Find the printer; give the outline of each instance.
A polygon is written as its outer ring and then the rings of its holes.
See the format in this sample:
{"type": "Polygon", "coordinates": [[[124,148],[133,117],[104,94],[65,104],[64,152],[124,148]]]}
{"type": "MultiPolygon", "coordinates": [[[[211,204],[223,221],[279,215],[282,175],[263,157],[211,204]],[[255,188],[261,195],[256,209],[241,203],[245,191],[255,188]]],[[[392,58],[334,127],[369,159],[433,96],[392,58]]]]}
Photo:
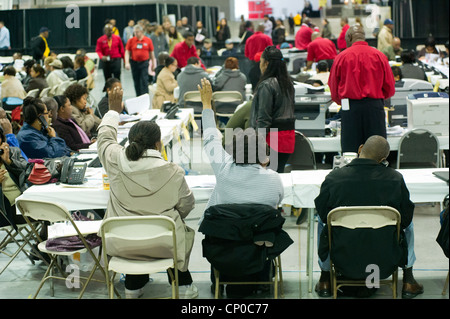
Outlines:
{"type": "Polygon", "coordinates": [[[407,102],[406,100],[409,94],[433,91],[433,85],[429,82],[422,80],[408,78],[404,78],[396,83],[395,94],[390,99],[386,100],[385,106],[389,108],[394,108],[388,112],[388,122],[390,126],[394,126],[399,125],[405,127],[407,126],[407,102]]]}
{"type": "Polygon", "coordinates": [[[307,55],[307,51],[305,50],[301,50],[294,48],[287,50],[284,49],[282,52],[283,56],[287,63],[287,69],[289,73],[294,74],[300,72],[300,68],[304,65],[306,64],[307,55]],[[295,63],[293,62],[298,61],[295,63]]]}
{"type": "Polygon", "coordinates": [[[294,82],[295,96],[295,107],[294,111],[296,119],[295,124],[295,129],[301,132],[308,137],[321,137],[325,136],[325,124],[326,112],[331,104],[332,102],[331,95],[324,93],[324,87],[316,87],[303,83],[294,82]]]}
{"type": "Polygon", "coordinates": [[[448,94],[441,92],[426,92],[422,93],[410,94],[407,98],[408,129],[409,130],[420,128],[428,130],[438,136],[449,136],[449,98],[448,94]]]}

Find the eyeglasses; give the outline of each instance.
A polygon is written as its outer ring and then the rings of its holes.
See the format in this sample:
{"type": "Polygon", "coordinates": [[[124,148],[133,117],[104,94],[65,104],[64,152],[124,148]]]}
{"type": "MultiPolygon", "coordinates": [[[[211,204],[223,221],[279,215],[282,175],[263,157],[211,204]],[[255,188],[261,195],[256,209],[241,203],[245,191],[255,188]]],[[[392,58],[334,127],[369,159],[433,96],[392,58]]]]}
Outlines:
{"type": "Polygon", "coordinates": [[[45,115],[49,114],[49,112],[44,112],[41,114],[45,115]]]}

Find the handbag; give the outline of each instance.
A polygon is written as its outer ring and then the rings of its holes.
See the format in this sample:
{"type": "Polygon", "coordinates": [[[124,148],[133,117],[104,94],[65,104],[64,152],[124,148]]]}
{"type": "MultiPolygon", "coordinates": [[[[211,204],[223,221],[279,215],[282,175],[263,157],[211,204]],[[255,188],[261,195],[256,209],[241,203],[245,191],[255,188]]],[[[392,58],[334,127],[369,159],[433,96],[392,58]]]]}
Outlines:
{"type": "Polygon", "coordinates": [[[34,163],[34,164],[30,173],[28,176],[28,181],[33,184],[38,185],[45,184],[49,182],[52,177],[52,175],[45,165],[43,160],[38,159],[36,160],[31,160],[29,161],[34,163]]]}

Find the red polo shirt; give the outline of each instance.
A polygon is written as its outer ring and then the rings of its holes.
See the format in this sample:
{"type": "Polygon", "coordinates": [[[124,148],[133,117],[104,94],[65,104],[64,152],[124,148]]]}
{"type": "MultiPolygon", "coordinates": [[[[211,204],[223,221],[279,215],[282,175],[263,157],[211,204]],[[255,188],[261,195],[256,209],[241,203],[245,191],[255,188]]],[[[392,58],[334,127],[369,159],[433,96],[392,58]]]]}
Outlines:
{"type": "Polygon", "coordinates": [[[137,37],[133,37],[128,40],[126,46],[126,50],[131,52],[131,59],[134,61],[138,62],[145,61],[149,60],[150,56],[150,52],[153,52],[154,50],[153,44],[151,39],[145,36],[143,36],[143,37],[140,41],[137,37]]]}
{"type": "Polygon", "coordinates": [[[306,50],[309,43],[311,43],[311,36],[313,32],[313,31],[310,27],[305,24],[303,24],[298,31],[295,37],[295,47],[300,50],[306,50]]]}
{"type": "Polygon", "coordinates": [[[337,55],[334,61],[331,69],[328,83],[333,101],[340,105],[342,99],[346,98],[359,100],[364,98],[381,99],[387,99],[395,94],[395,82],[392,71],[387,58],[383,53],[375,48],[369,46],[367,42],[363,41],[356,41],[353,45],[337,55]]]}
{"type": "Polygon", "coordinates": [[[336,58],[337,52],[336,47],[332,41],[328,39],[320,37],[318,37],[307,46],[307,61],[313,61],[317,62],[321,60],[327,60],[331,59],[332,60],[336,58]]]}
{"type": "MultiPolygon", "coordinates": [[[[196,51],[196,47],[197,46],[193,45],[189,48],[185,41],[179,42],[181,43],[176,44],[170,56],[176,59],[178,64],[178,67],[181,68],[185,67],[187,64],[187,60],[191,57],[195,57],[199,58],[196,51]]],[[[202,68],[206,69],[202,62],[201,64],[202,68]]]]}
{"type": "Polygon", "coordinates": [[[110,58],[124,58],[124,49],[122,41],[120,37],[113,34],[109,40],[108,39],[106,35],[104,35],[98,38],[96,46],[96,52],[98,55],[100,59],[104,56],[110,56],[110,58]]]}
{"type": "Polygon", "coordinates": [[[346,49],[347,47],[346,41],[345,39],[345,35],[347,31],[350,27],[347,23],[346,25],[344,25],[339,36],[337,40],[337,48],[340,50],[346,49]]]}
{"type": "Polygon", "coordinates": [[[246,57],[251,60],[255,62],[255,55],[260,52],[264,51],[268,46],[272,46],[273,42],[271,38],[265,34],[259,31],[257,32],[256,32],[251,36],[247,39],[244,52],[246,57]]]}

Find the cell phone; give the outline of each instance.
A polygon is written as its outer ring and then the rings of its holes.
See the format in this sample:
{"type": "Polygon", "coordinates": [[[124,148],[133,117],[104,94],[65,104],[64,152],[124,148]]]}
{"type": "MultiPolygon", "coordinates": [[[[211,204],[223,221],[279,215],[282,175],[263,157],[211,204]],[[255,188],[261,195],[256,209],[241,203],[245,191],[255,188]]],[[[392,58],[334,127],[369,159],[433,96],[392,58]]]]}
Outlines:
{"type": "Polygon", "coordinates": [[[38,118],[41,123],[43,127],[43,128],[47,129],[48,128],[48,124],[44,116],[42,115],[38,117],[38,118]]]}

